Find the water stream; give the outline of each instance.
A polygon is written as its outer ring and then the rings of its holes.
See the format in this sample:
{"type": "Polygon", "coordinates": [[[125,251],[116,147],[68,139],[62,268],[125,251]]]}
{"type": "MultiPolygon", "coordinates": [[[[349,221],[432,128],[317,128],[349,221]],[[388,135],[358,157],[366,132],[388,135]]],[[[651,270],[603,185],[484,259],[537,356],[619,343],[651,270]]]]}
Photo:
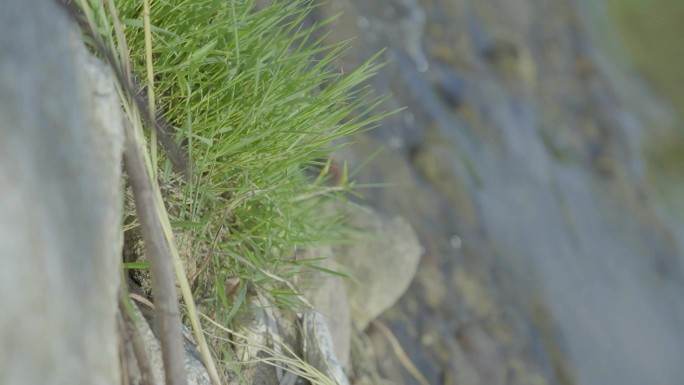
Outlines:
{"type": "MultiPolygon", "coordinates": [[[[359,182],[388,182],[393,187],[365,191],[366,198],[376,207],[404,215],[416,228],[426,249],[416,280],[405,297],[381,319],[391,328],[431,384],[679,384],[684,376],[684,263],[681,248],[684,233],[680,218],[668,213],[649,181],[648,164],[642,149],[645,141],[677,124],[673,113],[633,72],[613,35],[604,3],[587,0],[544,1],[540,0],[337,0],[317,9],[318,18],[344,11],[338,22],[331,26],[335,40],[358,36],[340,67],[350,69],[381,48],[388,47],[384,57],[389,63],[371,83],[380,92],[392,92],[387,108],[406,106],[406,110],[384,121],[378,129],[355,138],[356,144],[343,154],[354,166],[382,147],[383,151],[358,176],[359,182]]],[[[384,374],[397,383],[416,383],[394,359],[380,360],[384,374]]],[[[381,338],[375,338],[379,351],[390,354],[381,338]]]]}

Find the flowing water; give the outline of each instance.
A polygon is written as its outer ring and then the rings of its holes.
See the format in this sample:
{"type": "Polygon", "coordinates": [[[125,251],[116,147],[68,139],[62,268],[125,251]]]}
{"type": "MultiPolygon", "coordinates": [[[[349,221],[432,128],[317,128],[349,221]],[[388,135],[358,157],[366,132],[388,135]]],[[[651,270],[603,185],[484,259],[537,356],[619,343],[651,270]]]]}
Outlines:
{"type": "MultiPolygon", "coordinates": [[[[387,64],[371,84],[379,93],[392,93],[386,108],[407,107],[372,131],[355,138],[356,144],[342,153],[352,166],[361,164],[382,148],[357,176],[359,183],[387,182],[391,187],[363,190],[367,200],[380,209],[404,215],[418,231],[425,250],[416,280],[403,299],[382,318],[431,384],[475,384],[680,384],[684,375],[684,273],[682,250],[684,232],[675,194],[665,194],[676,175],[659,173],[648,155],[657,143],[679,142],[677,115],[638,76],[621,46],[604,3],[590,0],[335,0],[316,9],[319,20],[342,11],[330,39],[354,38],[349,55],[338,65],[348,71],[385,46],[387,64]]],[[[384,374],[397,383],[417,383],[394,357],[388,342],[370,329],[384,374]]]]}

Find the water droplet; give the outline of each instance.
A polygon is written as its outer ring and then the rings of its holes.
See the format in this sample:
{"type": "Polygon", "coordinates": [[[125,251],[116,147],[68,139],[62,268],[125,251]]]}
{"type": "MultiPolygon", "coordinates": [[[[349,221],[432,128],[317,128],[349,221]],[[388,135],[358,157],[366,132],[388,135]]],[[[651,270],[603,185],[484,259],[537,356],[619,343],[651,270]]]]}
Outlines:
{"type": "Polygon", "coordinates": [[[457,235],[452,235],[449,240],[451,247],[458,250],[459,249],[462,247],[462,242],[461,238],[457,235]]]}

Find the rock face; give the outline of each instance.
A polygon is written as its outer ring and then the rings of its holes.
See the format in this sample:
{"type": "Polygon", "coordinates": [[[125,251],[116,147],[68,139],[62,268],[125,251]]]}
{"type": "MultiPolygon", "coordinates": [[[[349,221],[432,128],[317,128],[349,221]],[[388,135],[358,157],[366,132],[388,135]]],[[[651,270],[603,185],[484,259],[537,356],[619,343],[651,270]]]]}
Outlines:
{"type": "Polygon", "coordinates": [[[89,59],[78,32],[55,2],[36,0],[7,0],[0,3],[0,264],[0,384],[114,384],[120,381],[116,316],[119,256],[121,251],[120,216],[121,208],[120,167],[123,138],[120,108],[112,79],[102,67],[89,59]]]}
{"type": "MultiPolygon", "coordinates": [[[[154,331],[154,322],[145,318],[135,303],[132,303],[132,310],[136,318],[139,322],[136,323],[137,331],[142,341],[153,378],[152,383],[155,385],[161,385],[165,384],[165,375],[163,365],[163,359],[161,345],[154,331]]],[[[201,360],[191,332],[184,327],[185,368],[188,375],[187,380],[187,385],[211,385],[208,373],[201,360]]],[[[132,385],[145,385],[135,354],[131,339],[125,340],[125,351],[126,365],[129,383],[132,385]]],[[[149,314],[154,314],[150,310],[149,314]]]]}

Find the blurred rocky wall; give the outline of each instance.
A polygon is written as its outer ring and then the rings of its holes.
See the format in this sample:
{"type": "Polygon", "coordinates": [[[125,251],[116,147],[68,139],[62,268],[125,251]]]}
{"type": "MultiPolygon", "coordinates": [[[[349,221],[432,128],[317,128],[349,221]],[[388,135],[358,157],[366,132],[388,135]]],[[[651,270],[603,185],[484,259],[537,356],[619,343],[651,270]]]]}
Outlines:
{"type": "Polygon", "coordinates": [[[90,57],[83,46],[79,31],[56,2],[39,0],[2,0],[0,4],[0,383],[5,385],[48,384],[114,384],[120,381],[116,319],[119,256],[121,247],[120,218],[122,197],[120,184],[123,135],[118,99],[112,78],[101,64],[90,57]]]}

